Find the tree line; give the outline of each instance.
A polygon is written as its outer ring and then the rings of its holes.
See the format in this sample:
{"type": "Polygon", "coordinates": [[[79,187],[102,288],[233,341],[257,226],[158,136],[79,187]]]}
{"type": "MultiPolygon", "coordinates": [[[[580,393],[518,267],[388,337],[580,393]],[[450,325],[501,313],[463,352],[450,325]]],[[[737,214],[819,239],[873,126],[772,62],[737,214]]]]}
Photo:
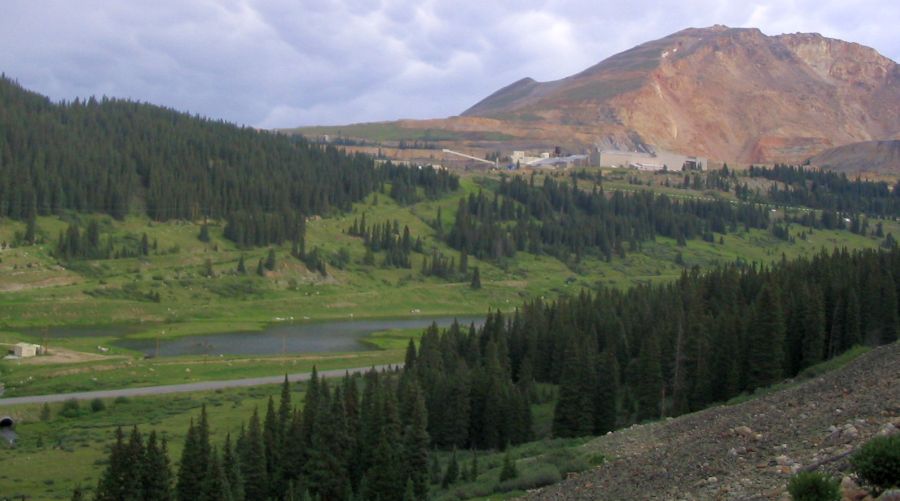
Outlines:
{"type": "Polygon", "coordinates": [[[674,200],[665,195],[642,191],[634,193],[613,192],[609,197],[597,183],[588,191],[568,182],[546,177],[541,186],[535,186],[533,175],[530,180],[517,176],[510,179],[503,177],[492,199],[481,192],[460,200],[454,222],[446,237],[449,245],[482,259],[496,259],[513,256],[519,250],[537,254],[545,253],[566,259],[570,256],[599,255],[608,260],[615,255],[624,256],[627,250],[638,250],[641,243],[662,236],[674,238],[682,245],[689,239],[701,237],[711,240],[714,233],[736,231],[739,225],[745,228],[767,228],[769,223],[768,211],[761,205],[745,203],[735,205],[723,200],[674,200]]]}
{"type": "Polygon", "coordinates": [[[458,179],[448,172],[386,164],[377,167],[370,156],[344,154],[334,147],[311,144],[303,139],[207,119],[148,104],[107,98],[55,103],[3,76],[0,80],[0,216],[29,221],[37,215],[59,214],[64,211],[108,214],[120,220],[130,213],[145,214],[154,220],[215,218],[229,221],[228,237],[243,245],[265,245],[289,238],[302,216],[345,210],[384,183],[394,183],[399,201],[414,202],[421,187],[428,198],[458,188],[458,179]]]}
{"type": "Polygon", "coordinates": [[[702,273],[697,270],[686,271],[674,284],[635,287],[628,291],[606,289],[545,305],[540,300],[525,305],[509,322],[512,365],[532,368],[536,380],[560,384],[553,428],[557,436],[573,436],[604,432],[642,420],[690,412],[793,376],[805,368],[838,355],[858,344],[877,345],[896,341],[898,329],[898,280],[900,276],[900,251],[827,252],[792,262],[782,262],[769,268],[724,266],[702,273]]]}
{"type": "MultiPolygon", "coordinates": [[[[797,205],[847,214],[861,213],[881,217],[900,217],[900,185],[896,184],[892,186],[885,182],[864,180],[859,178],[851,179],[844,173],[835,172],[798,166],[777,164],[771,168],[762,166],[751,166],[748,171],[749,177],[757,177],[779,182],[771,186],[766,195],[772,202],[789,205],[797,205]]],[[[747,188],[737,193],[749,199],[752,195],[747,188]]]]}
{"type": "MultiPolygon", "coordinates": [[[[256,409],[234,439],[228,433],[220,446],[213,445],[205,405],[197,421],[190,422],[177,470],[171,468],[165,440],[160,443],[153,431],[145,443],[136,426],[126,441],[120,428],[109,453],[109,461],[98,482],[94,497],[96,501],[165,500],[193,501],[290,500],[316,499],[327,500],[365,499],[398,500],[427,499],[429,487],[429,442],[425,402],[416,379],[372,370],[365,375],[361,385],[358,376],[348,376],[332,386],[314,371],[307,385],[303,407],[292,405],[290,384],[285,379],[278,404],[270,397],[263,417],[256,409]]],[[[79,488],[75,496],[84,496],[79,488]]]]}

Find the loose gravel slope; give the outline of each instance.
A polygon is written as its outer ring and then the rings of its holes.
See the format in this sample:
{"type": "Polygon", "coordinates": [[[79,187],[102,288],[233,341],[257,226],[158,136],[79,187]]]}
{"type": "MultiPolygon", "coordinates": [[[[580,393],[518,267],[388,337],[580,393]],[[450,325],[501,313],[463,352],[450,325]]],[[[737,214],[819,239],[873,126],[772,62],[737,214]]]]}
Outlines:
{"type": "Polygon", "coordinates": [[[786,487],[789,477],[801,468],[822,463],[816,469],[839,475],[848,468],[847,458],[842,456],[878,433],[894,433],[900,426],[900,342],[870,351],[840,369],[781,391],[734,406],[720,406],[677,418],[621,430],[596,439],[584,446],[604,454],[609,460],[597,468],[568,479],[562,483],[529,493],[526,499],[557,500],[626,500],[649,499],[682,500],[753,500],[786,499],[786,487]]]}

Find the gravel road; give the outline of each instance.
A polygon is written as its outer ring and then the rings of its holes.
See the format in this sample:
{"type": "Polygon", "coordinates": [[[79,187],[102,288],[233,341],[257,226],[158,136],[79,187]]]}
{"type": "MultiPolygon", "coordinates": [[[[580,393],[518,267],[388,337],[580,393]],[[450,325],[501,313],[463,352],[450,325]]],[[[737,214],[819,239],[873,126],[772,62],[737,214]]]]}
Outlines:
{"type": "MultiPolygon", "coordinates": [[[[284,376],[271,376],[230,380],[201,382],[173,385],[157,386],[69,393],[5,398],[0,398],[0,407],[27,404],[37,404],[59,402],[71,399],[85,400],[99,398],[134,397],[141,396],[203,391],[274,384],[281,384],[284,380],[284,376]]],[[[340,377],[347,373],[365,373],[373,367],[354,368],[320,371],[319,376],[329,378],[340,377]]],[[[292,382],[305,381],[309,379],[311,373],[288,374],[288,379],[292,382]]],[[[374,366],[376,370],[392,367],[402,367],[402,364],[374,366]]]]}

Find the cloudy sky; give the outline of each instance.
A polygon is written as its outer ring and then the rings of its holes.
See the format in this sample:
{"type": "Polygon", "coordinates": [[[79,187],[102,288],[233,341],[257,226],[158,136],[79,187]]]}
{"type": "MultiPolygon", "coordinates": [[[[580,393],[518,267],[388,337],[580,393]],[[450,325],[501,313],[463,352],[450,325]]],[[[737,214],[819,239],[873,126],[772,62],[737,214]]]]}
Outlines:
{"type": "Polygon", "coordinates": [[[670,2],[590,0],[153,0],[3,0],[0,9],[0,70],[28,88],[58,99],[103,95],[136,99],[252,126],[281,127],[455,115],[502,86],[527,75],[541,81],[560,78],[583,69],[615,53],[685,28],[721,24],[761,28],[764,33],[813,32],[870,46],[896,61],[900,60],[900,3],[895,0],[793,0],[755,1],[685,0],[670,2]]]}

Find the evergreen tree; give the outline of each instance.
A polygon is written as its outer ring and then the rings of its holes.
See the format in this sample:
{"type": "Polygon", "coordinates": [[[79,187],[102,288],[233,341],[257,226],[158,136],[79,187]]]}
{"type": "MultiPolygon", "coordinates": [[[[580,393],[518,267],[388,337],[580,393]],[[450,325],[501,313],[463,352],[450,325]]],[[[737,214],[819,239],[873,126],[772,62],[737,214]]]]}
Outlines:
{"type": "Polygon", "coordinates": [[[240,469],[244,482],[244,495],[247,500],[265,500],[269,493],[265,454],[258,413],[255,408],[248,425],[247,432],[241,445],[240,458],[240,469]]]}
{"type": "Polygon", "coordinates": [[[644,339],[637,362],[637,372],[635,390],[635,395],[637,403],[637,421],[660,418],[663,384],[661,368],[659,344],[656,335],[651,334],[644,339]]]}
{"type": "Polygon", "coordinates": [[[616,423],[618,392],[618,369],[615,357],[611,350],[601,354],[597,366],[597,384],[594,396],[593,423],[593,434],[600,435],[616,429],[616,423]]]}
{"type": "Polygon", "coordinates": [[[270,248],[268,252],[266,260],[264,264],[265,268],[271,271],[275,270],[276,264],[276,257],[274,249],[270,248]]]}
{"type": "Polygon", "coordinates": [[[593,431],[594,411],[596,387],[595,380],[595,369],[589,362],[585,347],[572,338],[566,351],[564,364],[559,387],[559,398],[554,410],[553,423],[553,435],[557,437],[572,437],[588,435],[593,431]]]}
{"type": "Polygon", "coordinates": [[[477,290],[481,288],[481,282],[479,266],[474,268],[470,286],[472,289],[477,290]]]}
{"type": "Polygon", "coordinates": [[[412,380],[409,384],[408,394],[410,401],[408,415],[403,417],[408,421],[403,433],[403,450],[404,470],[401,476],[407,478],[412,483],[415,499],[428,499],[428,448],[430,439],[427,430],[427,417],[424,397],[416,382],[412,380]]]}
{"type": "Polygon", "coordinates": [[[202,487],[203,481],[209,470],[209,460],[210,450],[208,425],[206,416],[205,405],[201,409],[201,415],[197,425],[195,426],[192,419],[187,433],[177,476],[176,489],[176,496],[179,501],[195,501],[203,495],[202,487]]]}
{"type": "Polygon", "coordinates": [[[172,478],[167,449],[167,444],[164,437],[161,444],[157,444],[157,437],[156,432],[152,431],[147,440],[145,456],[145,466],[142,478],[142,499],[149,501],[170,501],[173,497],[171,482],[172,478]]]}
{"type": "Polygon", "coordinates": [[[452,452],[443,476],[441,483],[442,488],[446,488],[456,483],[459,477],[459,467],[456,456],[456,448],[452,452]]]}
{"type": "Polygon", "coordinates": [[[210,242],[210,237],[209,233],[208,226],[206,223],[202,223],[198,237],[198,239],[202,242],[206,243],[210,242]]]}
{"type": "Polygon", "coordinates": [[[241,254],[239,260],[236,270],[238,274],[245,275],[246,273],[245,259],[243,254],[241,254]]]}
{"type": "Polygon", "coordinates": [[[431,457],[429,469],[429,480],[432,485],[436,485],[442,482],[442,472],[438,458],[436,454],[431,454],[431,457]]]}
{"type": "Polygon", "coordinates": [[[515,462],[511,457],[510,451],[507,451],[504,457],[503,464],[498,481],[502,482],[513,479],[518,477],[518,472],[516,467],[515,462]]]}
{"type": "Polygon", "coordinates": [[[772,281],[763,287],[757,302],[754,322],[750,329],[748,352],[748,388],[752,389],[773,384],[781,378],[784,356],[783,352],[784,334],[784,323],[779,292],[776,284],[772,281]]]}
{"type": "Polygon", "coordinates": [[[273,498],[278,497],[280,493],[283,493],[286,487],[283,482],[282,467],[281,426],[279,417],[276,413],[274,402],[270,395],[267,404],[267,410],[263,424],[263,432],[262,436],[266,470],[266,478],[268,479],[269,497],[273,498]]]}
{"type": "Polygon", "coordinates": [[[226,437],[223,447],[222,459],[222,463],[230,490],[229,495],[233,501],[244,501],[243,481],[241,473],[239,460],[232,447],[230,433],[226,437]]]}
{"type": "Polygon", "coordinates": [[[211,449],[208,465],[208,469],[202,481],[202,494],[201,501],[233,501],[231,488],[228,482],[228,477],[217,450],[211,449]]]}
{"type": "Polygon", "coordinates": [[[140,441],[134,430],[129,443],[125,443],[123,433],[120,426],[115,432],[116,440],[110,451],[108,467],[101,476],[95,494],[95,500],[100,501],[136,501],[141,499],[141,458],[134,456],[140,441]]]}

